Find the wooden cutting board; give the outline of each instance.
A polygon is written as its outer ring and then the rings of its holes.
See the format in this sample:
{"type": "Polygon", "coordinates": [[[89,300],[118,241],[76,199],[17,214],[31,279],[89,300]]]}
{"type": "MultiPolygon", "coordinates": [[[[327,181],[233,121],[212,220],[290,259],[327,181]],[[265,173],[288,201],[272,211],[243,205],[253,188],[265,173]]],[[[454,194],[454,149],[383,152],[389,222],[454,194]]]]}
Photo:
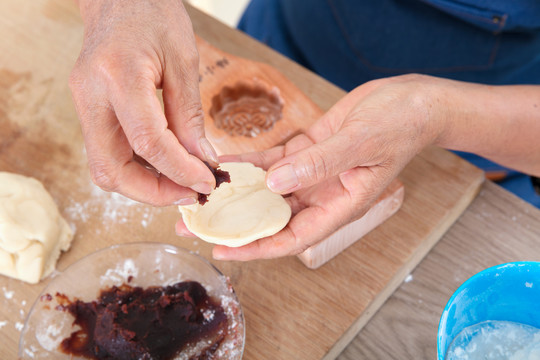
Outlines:
{"type": "MultiPolygon", "coordinates": [[[[283,143],[306,129],[324,114],[323,110],[319,107],[294,84],[275,68],[267,64],[243,58],[221,51],[201,38],[196,37],[200,60],[199,73],[201,98],[205,117],[205,125],[206,135],[219,154],[234,154],[261,151],[283,143]]],[[[385,221],[399,209],[403,201],[404,186],[398,179],[394,179],[370,210],[362,217],[335,232],[329,237],[306,249],[299,257],[307,266],[314,269],[323,265],[350,245],[385,221]]]]}
{"type": "MultiPolygon", "coordinates": [[[[295,257],[244,263],[211,261],[224,273],[229,276],[245,312],[247,337],[244,359],[331,359],[342,350],[474,198],[483,180],[483,172],[448,152],[437,148],[428,148],[413,160],[399,176],[405,187],[405,200],[400,210],[391,218],[317,271],[308,269],[295,257]]],[[[76,232],[71,250],[61,257],[57,267],[60,271],[87,254],[112,244],[140,241],[164,242],[190,249],[210,259],[211,247],[199,240],[176,237],[173,226],[179,215],[176,208],[152,208],[100,190],[91,183],[87,169],[83,141],[67,85],[67,79],[78,53],[82,39],[82,27],[75,4],[70,0],[39,0],[29,1],[5,0],[0,3],[0,142],[0,170],[15,172],[35,177],[43,182],[76,232]]],[[[203,38],[226,52],[268,63],[278,69],[321,108],[326,109],[342,96],[343,92],[252,40],[218,23],[197,11],[189,9],[196,32],[203,38]]],[[[0,359],[15,359],[21,326],[33,302],[47,281],[31,285],[0,276],[0,359]]]]}

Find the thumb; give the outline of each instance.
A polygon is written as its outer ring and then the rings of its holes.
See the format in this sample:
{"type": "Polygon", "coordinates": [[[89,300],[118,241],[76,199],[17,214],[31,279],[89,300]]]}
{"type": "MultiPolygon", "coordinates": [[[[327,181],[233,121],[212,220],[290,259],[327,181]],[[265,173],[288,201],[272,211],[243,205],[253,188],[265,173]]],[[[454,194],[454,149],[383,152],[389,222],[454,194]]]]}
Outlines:
{"type": "Polygon", "coordinates": [[[319,143],[316,143],[304,149],[290,155],[280,160],[269,168],[267,176],[267,185],[271,191],[278,193],[285,194],[314,185],[359,165],[361,160],[355,150],[358,140],[342,130],[319,143]]]}

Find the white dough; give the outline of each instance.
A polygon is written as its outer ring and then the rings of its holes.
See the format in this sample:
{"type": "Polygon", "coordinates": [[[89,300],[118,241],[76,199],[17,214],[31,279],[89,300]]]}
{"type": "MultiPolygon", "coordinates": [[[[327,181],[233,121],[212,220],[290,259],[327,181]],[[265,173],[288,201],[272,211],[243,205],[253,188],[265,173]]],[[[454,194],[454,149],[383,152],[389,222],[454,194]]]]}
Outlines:
{"type": "Polygon", "coordinates": [[[231,183],[223,183],[209,195],[207,203],[203,205],[197,204],[179,207],[185,225],[191,232],[206,241],[231,247],[237,247],[242,246],[261,238],[275,234],[286,226],[291,216],[291,208],[283,197],[270,191],[265,184],[265,171],[249,163],[222,163],[219,168],[230,173],[231,183]]]}
{"type": "Polygon", "coordinates": [[[49,275],[55,268],[56,262],[61,252],[69,248],[74,234],[67,223],[60,214],[54,200],[38,180],[13,173],[0,172],[0,274],[19,279],[31,283],[37,283],[41,279],[49,275]]]}

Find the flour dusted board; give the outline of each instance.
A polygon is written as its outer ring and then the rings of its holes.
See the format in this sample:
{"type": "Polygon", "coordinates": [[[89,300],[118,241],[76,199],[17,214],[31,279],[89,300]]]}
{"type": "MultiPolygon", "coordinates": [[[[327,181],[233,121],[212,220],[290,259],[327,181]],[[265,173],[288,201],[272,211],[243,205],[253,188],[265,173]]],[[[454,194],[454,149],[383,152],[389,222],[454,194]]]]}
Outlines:
{"type": "MultiPolygon", "coordinates": [[[[319,270],[308,270],[296,257],[245,263],[212,262],[230,277],[244,309],[247,325],[245,359],[309,359],[332,358],[347,344],[408,273],[421,259],[473,198],[483,178],[481,172],[446,151],[430,148],[413,160],[400,177],[405,186],[405,200],[402,207],[394,216],[319,270]]],[[[91,252],[112,244],[140,241],[160,241],[191,249],[210,259],[211,246],[199,240],[180,238],[174,234],[174,224],[179,216],[175,207],[157,209],[130,201],[117,195],[104,193],[90,183],[82,139],[67,85],[67,78],[80,48],[82,28],[73,0],[41,0],[29,1],[5,0],[0,3],[0,154],[0,169],[36,177],[45,184],[69,223],[76,228],[76,236],[69,252],[60,259],[57,267],[61,270],[91,252]]],[[[196,11],[190,10],[195,28],[201,37],[228,53],[266,62],[278,69],[321,108],[326,109],[342,95],[341,91],[246,37],[231,30],[196,11]]],[[[32,303],[47,281],[33,286],[2,277],[0,281],[0,359],[16,359],[19,331],[32,303]]]]}

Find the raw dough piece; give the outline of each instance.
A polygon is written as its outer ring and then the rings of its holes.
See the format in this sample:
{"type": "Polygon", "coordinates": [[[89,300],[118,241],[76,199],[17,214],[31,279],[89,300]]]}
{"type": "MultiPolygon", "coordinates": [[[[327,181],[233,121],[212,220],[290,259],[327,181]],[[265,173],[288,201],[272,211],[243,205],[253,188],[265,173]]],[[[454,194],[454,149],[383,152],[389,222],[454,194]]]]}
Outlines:
{"type": "Polygon", "coordinates": [[[19,279],[31,283],[36,283],[53,271],[61,251],[66,251],[70,246],[74,234],[67,223],[60,214],[54,200],[38,180],[20,175],[0,171],[0,274],[19,279]]]}
{"type": "Polygon", "coordinates": [[[224,183],[209,195],[208,202],[204,205],[197,204],[179,207],[186,227],[197,236],[206,241],[231,247],[239,247],[261,238],[275,234],[286,226],[291,216],[291,209],[289,205],[281,195],[273,193],[265,185],[265,171],[249,163],[222,163],[219,168],[230,173],[231,183],[224,183]]]}

